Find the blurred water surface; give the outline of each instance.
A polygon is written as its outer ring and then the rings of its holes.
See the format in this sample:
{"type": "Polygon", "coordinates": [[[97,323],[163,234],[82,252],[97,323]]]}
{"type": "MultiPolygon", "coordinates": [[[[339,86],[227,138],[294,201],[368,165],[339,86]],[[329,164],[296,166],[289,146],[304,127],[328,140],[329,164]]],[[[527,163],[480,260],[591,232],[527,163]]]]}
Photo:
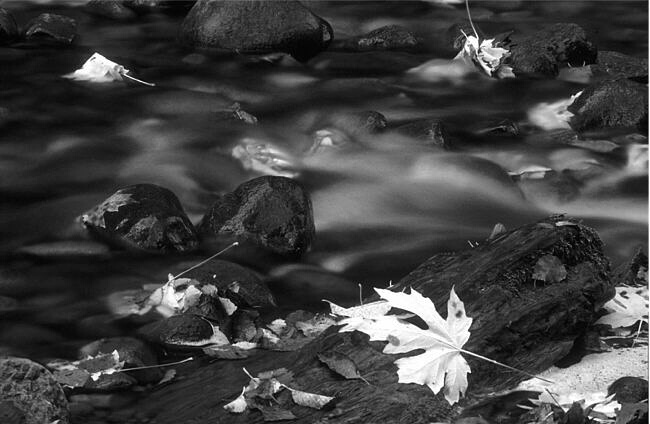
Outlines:
{"type": "MultiPolygon", "coordinates": [[[[400,24],[414,31],[424,42],[416,53],[382,52],[358,54],[335,51],[322,53],[304,66],[287,58],[278,63],[235,55],[203,55],[186,50],[175,42],[181,17],[155,13],[130,23],[117,23],[88,16],[76,2],[35,4],[7,0],[3,4],[22,23],[44,11],[61,13],[77,19],[80,38],[72,49],[29,45],[0,48],[0,248],[5,264],[0,271],[0,294],[19,300],[19,308],[0,327],[0,346],[9,351],[43,356],[72,354],[75,346],[92,337],[71,323],[107,313],[100,296],[164,279],[173,264],[189,258],[136,258],[121,253],[108,259],[50,260],[14,256],[24,246],[64,240],[84,241],[74,218],[121,186],[143,182],[163,185],[177,194],[193,222],[197,222],[216,196],[257,175],[232,156],[232,149],[246,139],[275,148],[312,194],[318,240],[304,260],[362,283],[368,289],[399,278],[437,251],[469,248],[468,242],[484,241],[498,221],[511,228],[552,213],[570,213],[599,230],[611,259],[617,264],[647,241],[647,139],[639,134],[604,133],[597,136],[621,146],[612,152],[602,153],[551,141],[527,122],[527,112],[537,104],[566,98],[585,87],[573,82],[535,80],[499,81],[448,73],[427,82],[403,71],[437,57],[447,67],[452,56],[444,36],[451,23],[464,21],[464,9],[417,2],[308,2],[310,8],[333,24],[336,38],[345,38],[388,24],[400,24]],[[312,155],[315,131],[331,128],[330,116],[375,109],[386,116],[390,127],[419,118],[437,118],[470,134],[507,117],[525,128],[520,136],[508,138],[458,137],[454,151],[442,152],[392,133],[351,136],[347,148],[324,148],[312,155]],[[60,78],[79,67],[94,52],[99,52],[157,86],[82,83],[60,78]],[[572,186],[539,179],[516,184],[506,174],[533,165],[552,169],[593,172],[586,182],[572,186]],[[256,126],[217,117],[219,112],[228,111],[235,101],[259,120],[256,126]]],[[[492,34],[508,30],[531,31],[556,22],[576,22],[589,31],[600,50],[614,50],[640,57],[647,55],[647,2],[472,2],[473,17],[484,32],[492,34]]]]}

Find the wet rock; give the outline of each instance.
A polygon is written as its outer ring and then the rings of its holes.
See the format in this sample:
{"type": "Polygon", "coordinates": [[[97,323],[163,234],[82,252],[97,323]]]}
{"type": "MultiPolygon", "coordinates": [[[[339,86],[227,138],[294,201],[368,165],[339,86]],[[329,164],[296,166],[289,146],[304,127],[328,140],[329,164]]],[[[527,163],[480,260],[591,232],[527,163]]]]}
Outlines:
{"type": "Polygon", "coordinates": [[[626,403],[633,403],[640,402],[648,398],[648,380],[638,377],[626,376],[618,379],[608,387],[608,396],[616,394],[614,399],[621,404],[626,403]]]}
{"type": "Polygon", "coordinates": [[[514,37],[505,45],[509,48],[511,56],[504,62],[511,66],[516,76],[534,76],[555,77],[558,73],[558,68],[568,65],[575,66],[582,66],[595,63],[597,55],[596,47],[580,26],[570,23],[558,23],[526,36],[514,37]]]}
{"type": "Polygon", "coordinates": [[[12,14],[4,8],[0,8],[0,45],[9,43],[18,38],[18,28],[12,14]]]}
{"type": "Polygon", "coordinates": [[[91,14],[119,21],[126,21],[134,19],[136,16],[135,12],[124,5],[124,1],[120,0],[90,0],[85,6],[86,11],[91,14]]]}
{"type": "MultiPolygon", "coordinates": [[[[144,339],[150,342],[163,345],[169,347],[175,347],[179,348],[207,344],[214,334],[213,327],[209,321],[197,315],[191,314],[182,314],[173,316],[159,321],[148,324],[140,328],[138,332],[144,339]]],[[[226,330],[225,326],[219,329],[223,331],[226,330]]]]}
{"type": "MultiPolygon", "coordinates": [[[[158,364],[157,357],[153,350],[144,342],[138,339],[130,337],[115,337],[113,338],[106,338],[95,341],[84,346],[80,350],[80,358],[102,354],[110,354],[116,349],[119,355],[120,361],[124,361],[124,368],[131,368],[155,365],[158,364]]],[[[146,369],[128,372],[128,374],[137,380],[140,384],[145,384],[158,382],[163,377],[163,371],[159,368],[146,369]]]]}
{"type": "Polygon", "coordinates": [[[643,82],[647,83],[648,79],[648,63],[647,58],[639,58],[626,55],[618,52],[610,51],[600,51],[598,54],[597,63],[590,66],[593,76],[597,78],[602,77],[610,79],[627,78],[639,82],[643,82]]]}
{"type": "Polygon", "coordinates": [[[405,28],[397,25],[388,25],[373,30],[366,34],[347,40],[343,43],[343,48],[351,50],[363,51],[378,50],[407,50],[418,45],[418,41],[414,34],[405,28]]]}
{"type": "Polygon", "coordinates": [[[298,1],[269,2],[256,0],[241,2],[199,0],[189,12],[182,25],[180,34],[182,42],[192,46],[222,49],[246,53],[266,53],[279,51],[288,53],[298,60],[305,61],[327,48],[333,37],[331,26],[326,21],[315,15],[298,1]]]}
{"type": "Polygon", "coordinates": [[[307,192],[296,181],[283,177],[266,176],[256,178],[242,184],[234,191],[220,197],[212,206],[201,222],[199,229],[203,235],[220,239],[237,240],[245,244],[261,248],[270,253],[286,257],[299,257],[307,251],[315,237],[315,231],[311,201],[307,192]]]}
{"type": "Polygon", "coordinates": [[[26,27],[25,32],[26,39],[31,40],[46,40],[55,42],[61,44],[71,44],[77,36],[76,28],[77,24],[74,19],[60,15],[48,13],[43,13],[29,22],[26,27]]]}
{"type": "Polygon", "coordinates": [[[425,119],[416,121],[397,127],[396,132],[408,137],[415,139],[423,143],[422,144],[445,149],[449,149],[450,145],[449,136],[442,122],[435,119],[425,119]]]}
{"type": "Polygon", "coordinates": [[[176,196],[170,190],[151,184],[139,184],[120,189],[101,204],[88,211],[81,216],[81,221],[90,232],[101,239],[120,246],[132,249],[159,252],[179,251],[183,252],[193,250],[198,244],[196,233],[176,196]]]}
{"type": "MultiPolygon", "coordinates": [[[[215,259],[206,264],[187,273],[184,277],[194,279],[203,284],[211,284],[215,286],[237,306],[250,307],[268,307],[275,306],[275,301],[267,286],[255,272],[243,266],[227,261],[215,259]]],[[[188,268],[183,264],[179,264],[177,268],[180,270],[188,268]]]]}
{"type": "Polygon", "coordinates": [[[34,424],[51,423],[57,421],[61,424],[68,424],[69,416],[67,401],[63,391],[50,372],[42,366],[28,359],[10,357],[0,359],[0,393],[2,393],[2,405],[0,411],[5,411],[25,424],[34,424]],[[14,405],[8,405],[10,401],[14,405]]]}
{"type": "Polygon", "coordinates": [[[647,126],[648,106],[648,91],[646,86],[626,79],[611,81],[606,81],[592,85],[583,90],[581,95],[568,107],[568,111],[575,115],[569,121],[572,128],[577,131],[583,131],[603,128],[626,127],[641,127],[644,121],[647,126]]]}

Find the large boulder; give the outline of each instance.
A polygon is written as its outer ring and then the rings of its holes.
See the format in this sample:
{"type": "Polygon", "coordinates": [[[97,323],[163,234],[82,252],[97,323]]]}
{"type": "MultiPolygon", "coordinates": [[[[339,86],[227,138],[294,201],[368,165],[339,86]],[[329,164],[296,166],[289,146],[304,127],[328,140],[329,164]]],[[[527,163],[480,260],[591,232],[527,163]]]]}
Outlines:
{"type": "Polygon", "coordinates": [[[648,62],[647,58],[640,58],[613,51],[599,51],[598,56],[597,63],[590,66],[592,72],[595,77],[603,77],[609,79],[627,78],[639,82],[643,82],[647,83],[648,79],[648,62]]]}
{"type": "Polygon", "coordinates": [[[568,65],[575,66],[582,66],[596,63],[597,49],[593,42],[589,40],[584,30],[580,26],[570,23],[558,23],[526,36],[517,37],[513,36],[511,41],[506,44],[511,54],[505,63],[511,66],[516,76],[533,76],[555,77],[560,67],[568,65]]]}
{"type": "Polygon", "coordinates": [[[305,61],[327,48],[333,37],[332,27],[326,21],[314,14],[298,1],[272,1],[250,0],[245,1],[199,0],[190,11],[183,22],[180,33],[181,41],[191,46],[221,49],[245,53],[287,52],[300,61],[305,61]]]}
{"type": "Polygon", "coordinates": [[[642,130],[647,126],[648,114],[648,86],[626,79],[604,81],[587,87],[567,109],[575,115],[569,121],[572,128],[577,131],[583,131],[604,128],[627,127],[637,127],[642,130]]]}
{"type": "Polygon", "coordinates": [[[284,257],[299,257],[310,247],[315,235],[315,231],[311,200],[308,194],[299,183],[286,177],[264,176],[248,181],[239,186],[231,193],[221,196],[212,206],[201,222],[199,230],[203,236],[229,241],[236,240],[245,245],[251,245],[284,257]]]}
{"type": "Polygon", "coordinates": [[[26,27],[24,36],[28,40],[34,40],[50,42],[58,44],[71,44],[77,36],[77,24],[75,20],[66,16],[48,13],[44,13],[29,21],[26,27]]]}
{"type": "Polygon", "coordinates": [[[67,424],[69,420],[68,404],[63,390],[48,370],[42,366],[28,359],[10,357],[0,359],[0,417],[10,416],[18,422],[26,424],[39,424],[57,422],[61,424],[67,424]]]}
{"type": "Polygon", "coordinates": [[[178,251],[182,252],[193,250],[198,244],[196,233],[192,224],[186,215],[178,199],[170,190],[151,184],[137,184],[120,189],[100,204],[83,214],[80,219],[83,224],[91,233],[110,243],[136,250],[159,252],[178,251]]]}

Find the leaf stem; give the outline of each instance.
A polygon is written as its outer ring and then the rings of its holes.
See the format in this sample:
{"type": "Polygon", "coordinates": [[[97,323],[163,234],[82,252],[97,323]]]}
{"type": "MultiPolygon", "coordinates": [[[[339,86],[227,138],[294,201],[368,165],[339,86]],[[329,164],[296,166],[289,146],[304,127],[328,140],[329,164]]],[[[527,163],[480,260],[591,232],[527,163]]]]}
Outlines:
{"type": "Polygon", "coordinates": [[[515,371],[528,376],[534,378],[553,384],[555,384],[553,381],[546,379],[519,369],[510,366],[499,362],[478,354],[465,350],[461,348],[457,348],[453,347],[460,352],[465,353],[469,355],[486,361],[513,371],[515,371]]]}
{"type": "Polygon", "coordinates": [[[474,25],[472,20],[469,5],[469,0],[465,0],[466,9],[468,16],[469,21],[473,31],[478,41],[480,38],[474,25]]]}
{"type": "Polygon", "coordinates": [[[194,357],[190,357],[183,360],[165,364],[157,365],[143,366],[130,368],[126,368],[116,371],[119,372],[130,371],[146,369],[157,368],[166,367],[180,364],[188,362],[194,360],[194,357]]]}
{"type": "Polygon", "coordinates": [[[201,266],[215,258],[233,247],[240,245],[237,241],[232,243],[220,251],[202,261],[183,271],[177,275],[170,278],[167,282],[175,280],[181,276],[201,266]]]}
{"type": "Polygon", "coordinates": [[[151,86],[152,87],[156,85],[153,83],[149,83],[131,76],[124,72],[120,74],[122,75],[122,76],[132,80],[139,83],[149,86],[151,86]]]}

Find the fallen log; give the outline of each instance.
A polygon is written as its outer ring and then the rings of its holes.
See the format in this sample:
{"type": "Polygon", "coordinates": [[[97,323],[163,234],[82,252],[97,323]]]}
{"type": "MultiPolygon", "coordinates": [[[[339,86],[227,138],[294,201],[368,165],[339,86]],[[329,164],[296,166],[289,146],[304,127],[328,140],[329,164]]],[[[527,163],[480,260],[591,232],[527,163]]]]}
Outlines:
{"type": "MultiPolygon", "coordinates": [[[[614,293],[608,260],[603,254],[601,241],[594,230],[558,216],[503,233],[479,246],[462,252],[435,255],[392,287],[395,291],[412,287],[432,299],[443,316],[446,312],[446,304],[452,285],[465,304],[467,315],[473,318],[470,338],[465,348],[530,373],[536,373],[551,366],[569,352],[574,342],[596,318],[595,313],[614,293]],[[560,260],[566,271],[566,277],[558,281],[537,281],[533,276],[538,259],[551,254],[560,260]]],[[[319,411],[299,406],[291,407],[296,423],[422,423],[449,421],[458,416],[462,405],[493,391],[511,387],[527,377],[483,361],[467,358],[471,368],[467,397],[460,405],[450,406],[441,394],[435,395],[425,386],[398,383],[394,361],[399,356],[382,354],[383,342],[368,342],[368,336],[361,333],[338,333],[338,327],[331,327],[311,343],[296,352],[284,353],[261,351],[252,357],[239,361],[220,361],[207,365],[193,364],[186,369],[185,378],[153,392],[138,404],[138,412],[157,423],[263,423],[262,415],[256,410],[233,415],[223,409],[223,405],[237,397],[248,379],[240,368],[245,367],[253,374],[285,366],[293,372],[295,389],[336,397],[337,403],[333,409],[319,411]],[[356,364],[361,374],[370,384],[357,380],[345,380],[318,361],[317,354],[333,351],[348,355],[356,364]]]]}

